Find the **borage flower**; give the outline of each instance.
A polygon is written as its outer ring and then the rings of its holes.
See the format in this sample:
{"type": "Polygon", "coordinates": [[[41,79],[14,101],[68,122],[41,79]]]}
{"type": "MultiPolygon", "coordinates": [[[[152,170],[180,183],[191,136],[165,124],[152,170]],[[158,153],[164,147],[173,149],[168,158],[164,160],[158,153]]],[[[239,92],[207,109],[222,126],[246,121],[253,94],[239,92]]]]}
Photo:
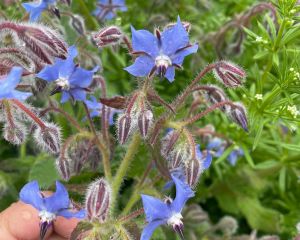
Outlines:
{"type": "MultiPolygon", "coordinates": [[[[103,105],[99,102],[97,100],[93,95],[90,99],[92,100],[85,100],[85,102],[90,112],[90,117],[92,118],[101,116],[102,112],[102,109],[103,105]]],[[[118,114],[124,111],[117,109],[108,107],[106,108],[109,116],[109,124],[110,126],[114,124],[114,118],[115,114],[118,114]]]]}
{"type": "Polygon", "coordinates": [[[197,52],[198,48],[197,44],[192,45],[189,41],[188,33],[182,24],[179,17],[176,24],[166,29],[161,33],[156,29],[156,36],[145,30],[136,30],[131,26],[132,34],[132,46],[135,54],[139,54],[140,56],[136,58],[134,64],[124,69],[136,77],[143,77],[149,75],[157,74],[161,77],[166,77],[171,83],[174,79],[175,73],[175,68],[182,68],[182,64],[185,57],[190,54],[197,52]]]}
{"type": "Polygon", "coordinates": [[[52,225],[57,216],[61,216],[67,218],[67,219],[72,218],[77,218],[81,219],[85,218],[85,210],[78,211],[76,212],[72,212],[69,210],[70,206],[70,202],[67,190],[60,182],[56,181],[56,192],[52,195],[46,198],[40,190],[39,186],[37,181],[33,181],[26,184],[21,190],[19,196],[21,201],[27,204],[31,205],[39,211],[40,223],[40,238],[43,239],[47,231],[52,225]]]}
{"type": "Polygon", "coordinates": [[[0,100],[3,99],[16,99],[22,101],[26,100],[28,97],[32,95],[31,93],[23,92],[16,90],[15,89],[19,83],[22,75],[22,68],[20,67],[13,67],[10,72],[5,79],[0,79],[0,100]]]}
{"type": "Polygon", "coordinates": [[[125,5],[125,0],[98,0],[97,7],[97,8],[93,13],[97,18],[101,20],[104,19],[110,20],[116,16],[116,12],[119,11],[127,11],[127,7],[125,5]]]}
{"type": "Polygon", "coordinates": [[[86,92],[90,90],[88,88],[92,82],[93,75],[98,69],[98,65],[92,70],[87,70],[80,67],[73,62],[78,53],[75,46],[68,47],[68,57],[65,59],[59,59],[58,57],[53,65],[44,67],[36,76],[49,82],[53,82],[54,81],[56,85],[55,89],[51,93],[52,95],[59,92],[62,92],[62,97],[61,102],[63,103],[67,101],[71,98],[74,100],[84,101],[86,98],[86,92]]]}
{"type": "MultiPolygon", "coordinates": [[[[30,15],[30,21],[33,22],[37,21],[39,18],[42,12],[49,8],[51,6],[55,4],[56,2],[56,0],[40,0],[40,1],[24,3],[22,5],[25,9],[30,15]]],[[[56,11],[58,11],[57,9],[56,11]]]]}
{"type": "Polygon", "coordinates": [[[154,230],[159,226],[165,224],[172,226],[175,232],[179,234],[183,240],[183,225],[181,212],[185,204],[188,199],[194,196],[194,191],[186,184],[177,178],[172,176],[174,182],[176,186],[176,196],[174,200],[167,198],[164,202],[158,199],[151,196],[146,195],[142,195],[143,206],[148,224],[144,229],[141,236],[141,240],[149,240],[154,230]]]}

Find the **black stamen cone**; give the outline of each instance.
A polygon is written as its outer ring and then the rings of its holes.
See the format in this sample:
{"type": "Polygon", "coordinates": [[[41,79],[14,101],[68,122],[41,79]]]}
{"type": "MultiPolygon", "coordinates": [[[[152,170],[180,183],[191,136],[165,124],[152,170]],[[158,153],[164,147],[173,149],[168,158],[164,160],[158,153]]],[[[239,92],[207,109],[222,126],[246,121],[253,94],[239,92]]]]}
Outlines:
{"type": "Polygon", "coordinates": [[[183,233],[183,225],[177,225],[177,224],[173,226],[174,231],[178,234],[181,240],[185,240],[183,233]]]}
{"type": "Polygon", "coordinates": [[[50,92],[50,96],[54,95],[61,92],[62,91],[62,87],[61,86],[57,86],[50,92]]]}
{"type": "Polygon", "coordinates": [[[52,222],[48,223],[46,220],[46,222],[42,222],[40,225],[40,240],[44,240],[44,238],[46,234],[48,229],[52,224],[52,222]]]}

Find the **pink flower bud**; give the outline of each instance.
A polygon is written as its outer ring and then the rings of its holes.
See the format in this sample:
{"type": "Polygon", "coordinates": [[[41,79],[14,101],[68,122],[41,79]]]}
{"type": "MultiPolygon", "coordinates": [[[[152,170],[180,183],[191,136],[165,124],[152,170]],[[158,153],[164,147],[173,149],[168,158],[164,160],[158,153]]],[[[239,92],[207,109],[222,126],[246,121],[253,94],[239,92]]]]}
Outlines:
{"type": "Polygon", "coordinates": [[[141,112],[138,118],[138,124],[140,132],[143,138],[146,138],[148,131],[152,124],[153,117],[153,113],[149,110],[146,110],[141,112]]]}
{"type": "Polygon", "coordinates": [[[118,119],[118,139],[120,143],[120,144],[124,144],[126,141],[130,133],[132,123],[131,118],[129,114],[122,114],[118,119]]]}
{"type": "Polygon", "coordinates": [[[186,180],[188,185],[192,187],[195,187],[197,184],[200,176],[203,170],[200,161],[197,159],[191,159],[187,164],[185,170],[186,168],[186,180]]]}
{"type": "Polygon", "coordinates": [[[49,123],[45,123],[46,127],[45,128],[37,127],[35,131],[34,137],[37,144],[44,150],[49,152],[50,153],[54,154],[58,154],[60,150],[61,138],[60,133],[60,129],[55,124],[49,123]]]}
{"type": "Polygon", "coordinates": [[[4,139],[12,144],[16,145],[20,145],[21,144],[26,140],[27,132],[26,127],[22,124],[18,122],[14,121],[12,124],[6,123],[4,127],[3,132],[4,139]]]}
{"type": "Polygon", "coordinates": [[[225,86],[234,88],[242,85],[243,81],[246,77],[246,73],[241,67],[234,64],[230,62],[225,61],[221,61],[214,64],[216,65],[214,69],[213,70],[215,77],[225,85],[225,86]]]}
{"type": "Polygon", "coordinates": [[[111,198],[111,188],[107,181],[102,178],[100,178],[89,185],[86,195],[86,199],[85,206],[87,212],[87,216],[90,221],[97,219],[97,220],[101,222],[105,222],[108,216],[110,206],[111,198]]]}
{"type": "Polygon", "coordinates": [[[66,181],[68,181],[70,179],[72,171],[71,167],[72,167],[71,161],[68,159],[61,156],[60,157],[56,159],[56,167],[60,176],[66,181]]]}
{"type": "Polygon", "coordinates": [[[104,47],[110,45],[115,45],[119,44],[122,39],[123,35],[123,34],[119,27],[115,26],[110,26],[100,29],[100,31],[93,35],[93,39],[94,39],[98,47],[104,47]]]}

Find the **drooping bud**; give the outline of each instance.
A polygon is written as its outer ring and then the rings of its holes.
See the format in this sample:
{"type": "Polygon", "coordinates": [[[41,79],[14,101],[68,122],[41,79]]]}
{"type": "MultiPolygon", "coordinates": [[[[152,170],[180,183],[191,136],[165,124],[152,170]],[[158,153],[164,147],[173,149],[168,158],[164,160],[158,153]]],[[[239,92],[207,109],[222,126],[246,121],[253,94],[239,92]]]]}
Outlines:
{"type": "Polygon", "coordinates": [[[146,138],[148,131],[152,124],[153,116],[153,115],[152,111],[148,110],[146,110],[141,112],[138,118],[138,124],[140,132],[143,138],[146,138]]]}
{"type": "Polygon", "coordinates": [[[15,145],[19,145],[23,143],[26,139],[27,133],[26,127],[22,124],[18,122],[14,121],[12,125],[8,123],[7,123],[4,125],[3,134],[5,140],[15,145]]]}
{"type": "Polygon", "coordinates": [[[50,153],[54,154],[58,154],[60,150],[61,139],[59,126],[58,128],[54,123],[45,123],[46,127],[45,128],[37,127],[35,130],[34,137],[37,144],[44,150],[49,152],[50,153]]]}
{"type": "MultiPolygon", "coordinates": [[[[209,86],[209,90],[207,91],[206,92],[206,97],[208,101],[212,104],[214,104],[226,101],[227,99],[227,97],[225,93],[221,88],[214,86],[209,86]]],[[[226,110],[226,105],[220,108],[224,111],[226,110]]]]}
{"type": "Polygon", "coordinates": [[[241,67],[234,64],[230,62],[224,61],[220,61],[215,64],[215,68],[213,70],[215,77],[226,86],[232,88],[240,86],[243,84],[243,81],[246,77],[246,73],[241,67]]]}
{"type": "Polygon", "coordinates": [[[51,11],[56,17],[60,19],[61,17],[61,15],[59,9],[55,6],[54,6],[50,9],[51,11]]]}
{"type": "Polygon", "coordinates": [[[84,20],[81,16],[77,15],[71,15],[70,21],[70,25],[75,29],[78,34],[83,35],[84,35],[86,31],[85,32],[85,27],[84,20]]]}
{"type": "Polygon", "coordinates": [[[184,208],[183,212],[183,216],[185,220],[185,224],[193,226],[202,222],[209,220],[208,214],[197,204],[191,204],[184,208]]]}
{"type": "Polygon", "coordinates": [[[238,227],[238,223],[236,219],[230,216],[224,216],[218,223],[216,227],[222,231],[225,235],[227,235],[231,236],[237,232],[238,227]]]}
{"type": "Polygon", "coordinates": [[[118,119],[118,141],[119,139],[120,144],[124,144],[126,141],[130,133],[132,121],[130,115],[125,113],[126,114],[120,115],[120,117],[118,119]]]}
{"type": "Polygon", "coordinates": [[[56,167],[60,176],[66,181],[68,181],[70,179],[72,172],[72,165],[69,159],[65,158],[61,156],[62,157],[57,158],[56,161],[56,167]]]}
{"type": "Polygon", "coordinates": [[[111,188],[108,183],[107,181],[102,178],[100,178],[89,185],[86,195],[86,199],[85,206],[87,212],[87,216],[90,221],[94,220],[96,219],[102,223],[105,222],[108,216],[111,200],[111,188]]]}
{"type": "Polygon", "coordinates": [[[246,111],[245,107],[240,103],[234,103],[234,106],[231,106],[229,112],[229,114],[233,121],[237,123],[239,125],[247,132],[248,132],[248,123],[246,111]]]}
{"type": "Polygon", "coordinates": [[[111,45],[115,45],[119,44],[122,39],[123,35],[123,34],[120,28],[116,26],[110,26],[100,29],[100,31],[93,35],[93,38],[99,48],[111,45]]]}

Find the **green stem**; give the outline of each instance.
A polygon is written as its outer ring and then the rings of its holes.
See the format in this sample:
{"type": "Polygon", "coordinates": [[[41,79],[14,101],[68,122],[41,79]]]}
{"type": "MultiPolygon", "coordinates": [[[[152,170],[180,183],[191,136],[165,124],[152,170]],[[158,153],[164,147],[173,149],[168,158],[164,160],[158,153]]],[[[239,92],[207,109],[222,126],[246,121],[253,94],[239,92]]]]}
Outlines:
{"type": "Polygon", "coordinates": [[[136,133],[133,137],[125,155],[122,161],[112,182],[112,189],[113,197],[112,202],[111,209],[114,210],[116,200],[117,200],[118,193],[120,189],[121,184],[132,161],[134,156],[136,153],[140,144],[141,139],[139,134],[136,133]]]}

